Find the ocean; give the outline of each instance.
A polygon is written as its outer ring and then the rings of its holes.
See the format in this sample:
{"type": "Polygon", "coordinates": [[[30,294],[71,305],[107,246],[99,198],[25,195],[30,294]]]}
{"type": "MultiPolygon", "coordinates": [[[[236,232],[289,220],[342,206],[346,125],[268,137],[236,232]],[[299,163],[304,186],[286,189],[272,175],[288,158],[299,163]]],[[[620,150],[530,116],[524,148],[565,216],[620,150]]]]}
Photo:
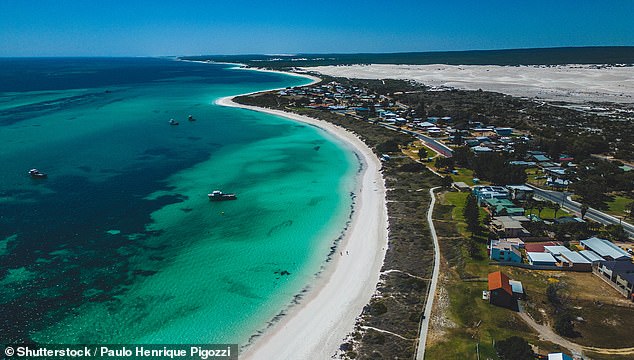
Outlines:
{"type": "Polygon", "coordinates": [[[353,153],[319,128],[261,113],[213,105],[217,98],[249,92],[307,84],[309,79],[276,73],[242,70],[226,64],[205,64],[154,58],[0,58],[0,281],[0,342],[29,341],[50,343],[245,343],[300,295],[321,268],[350,217],[358,163],[353,153]],[[210,202],[206,194],[216,189],[237,194],[237,201],[210,202]],[[46,179],[33,179],[26,174],[32,167],[48,174],[46,179]],[[167,124],[172,118],[179,122],[177,126],[167,124]]]}

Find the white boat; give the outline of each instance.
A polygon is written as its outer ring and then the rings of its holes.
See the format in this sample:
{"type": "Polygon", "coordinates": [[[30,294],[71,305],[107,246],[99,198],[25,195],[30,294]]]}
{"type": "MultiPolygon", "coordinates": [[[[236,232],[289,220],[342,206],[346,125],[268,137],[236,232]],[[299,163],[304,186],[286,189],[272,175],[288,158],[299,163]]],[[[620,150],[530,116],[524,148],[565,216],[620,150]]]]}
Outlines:
{"type": "Polygon", "coordinates": [[[34,169],[29,170],[28,174],[33,178],[46,178],[48,174],[40,172],[38,169],[32,168],[34,169]]]}
{"type": "Polygon", "coordinates": [[[222,191],[216,190],[211,193],[208,194],[209,199],[212,201],[218,201],[233,200],[237,200],[237,198],[236,194],[224,194],[222,191]]]}

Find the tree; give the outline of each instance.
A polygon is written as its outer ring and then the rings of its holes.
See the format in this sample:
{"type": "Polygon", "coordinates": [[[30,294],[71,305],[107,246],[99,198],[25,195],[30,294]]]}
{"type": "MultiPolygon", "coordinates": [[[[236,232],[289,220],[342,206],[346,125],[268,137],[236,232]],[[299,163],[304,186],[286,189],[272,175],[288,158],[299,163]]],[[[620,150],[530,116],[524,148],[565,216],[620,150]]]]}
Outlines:
{"type": "Polygon", "coordinates": [[[554,330],[560,335],[568,337],[576,337],[577,334],[574,330],[574,325],[572,321],[572,316],[569,311],[563,311],[556,315],[555,319],[554,330]]]}
{"type": "Polygon", "coordinates": [[[427,113],[425,103],[423,99],[422,100],[422,96],[416,108],[415,109],[416,115],[419,117],[425,117],[427,113]]]}
{"type": "Polygon", "coordinates": [[[531,198],[530,198],[526,200],[524,205],[526,209],[527,209],[529,214],[532,214],[532,211],[535,206],[535,201],[531,198]]]}
{"type": "Polygon", "coordinates": [[[495,343],[495,349],[497,354],[500,359],[505,360],[532,360],[535,356],[529,343],[524,339],[520,337],[516,336],[512,336],[512,337],[499,341],[495,343]]]}
{"type": "Polygon", "coordinates": [[[455,162],[453,157],[443,157],[441,156],[436,158],[436,162],[435,164],[437,168],[444,168],[453,169],[455,165],[455,162]]]}
{"type": "Polygon", "coordinates": [[[634,202],[631,202],[626,208],[626,209],[629,213],[628,214],[629,217],[634,218],[634,202]]]}
{"type": "Polygon", "coordinates": [[[400,151],[399,144],[397,140],[391,139],[377,145],[376,148],[377,152],[381,153],[396,152],[400,151]]]}
{"type": "Polygon", "coordinates": [[[441,182],[443,187],[448,188],[449,188],[452,186],[453,182],[453,178],[449,175],[443,177],[442,178],[441,182]]]}
{"type": "Polygon", "coordinates": [[[581,218],[583,220],[588,210],[589,210],[589,206],[587,204],[583,203],[580,208],[581,218]]]}
{"type": "Polygon", "coordinates": [[[557,219],[557,212],[561,209],[561,205],[558,203],[554,203],[552,207],[554,211],[554,219],[557,219]]]}
{"type": "Polygon", "coordinates": [[[544,204],[542,202],[538,202],[536,206],[535,207],[538,211],[538,215],[541,219],[541,212],[542,212],[544,208],[544,204]]]}
{"type": "Polygon", "coordinates": [[[418,151],[418,156],[421,161],[427,158],[428,157],[428,153],[426,149],[424,148],[420,148],[418,151]]]}
{"type": "Polygon", "coordinates": [[[467,223],[467,229],[473,233],[477,232],[479,229],[479,209],[475,195],[469,194],[467,197],[463,214],[465,218],[465,222],[467,223]]]}

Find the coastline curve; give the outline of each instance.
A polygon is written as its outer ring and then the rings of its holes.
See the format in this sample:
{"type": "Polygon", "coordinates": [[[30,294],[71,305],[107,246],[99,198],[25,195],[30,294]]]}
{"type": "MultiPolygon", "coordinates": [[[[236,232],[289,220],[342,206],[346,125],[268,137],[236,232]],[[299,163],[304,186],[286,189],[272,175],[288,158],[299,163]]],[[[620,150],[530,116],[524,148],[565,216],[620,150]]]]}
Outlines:
{"type": "Polygon", "coordinates": [[[340,255],[335,257],[316,278],[316,282],[297,306],[293,306],[279,321],[267,328],[259,338],[240,355],[247,359],[302,359],[329,358],[335,353],[347,334],[353,331],[357,318],[374,293],[378,282],[387,247],[388,233],[387,210],[385,199],[386,190],[381,171],[381,163],[369,147],[355,135],[344,129],[327,122],[283,111],[238,104],[234,102],[233,96],[216,99],[216,105],[239,108],[266,113],[317,127],[326,132],[347,146],[358,155],[365,166],[359,176],[359,183],[357,187],[357,202],[351,222],[339,246],[340,255]]]}

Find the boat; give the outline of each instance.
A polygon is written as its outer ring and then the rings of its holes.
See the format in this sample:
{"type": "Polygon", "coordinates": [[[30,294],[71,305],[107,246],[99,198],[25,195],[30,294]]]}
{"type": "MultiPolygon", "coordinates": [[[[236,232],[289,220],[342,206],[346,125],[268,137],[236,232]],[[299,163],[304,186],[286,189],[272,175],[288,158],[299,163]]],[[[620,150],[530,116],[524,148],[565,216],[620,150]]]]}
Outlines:
{"type": "Polygon", "coordinates": [[[218,201],[233,200],[237,200],[237,198],[236,194],[225,194],[221,191],[217,190],[212,191],[214,192],[208,194],[209,199],[212,201],[218,201]]]}
{"type": "Polygon", "coordinates": [[[46,178],[48,174],[40,172],[38,169],[32,168],[34,169],[29,170],[28,174],[33,178],[46,178]]]}
{"type": "Polygon", "coordinates": [[[189,121],[196,121],[196,119],[191,115],[189,115],[188,118],[189,121]]]}
{"type": "Polygon", "coordinates": [[[169,124],[172,125],[179,125],[179,122],[175,120],[173,118],[169,120],[169,124]]]}

